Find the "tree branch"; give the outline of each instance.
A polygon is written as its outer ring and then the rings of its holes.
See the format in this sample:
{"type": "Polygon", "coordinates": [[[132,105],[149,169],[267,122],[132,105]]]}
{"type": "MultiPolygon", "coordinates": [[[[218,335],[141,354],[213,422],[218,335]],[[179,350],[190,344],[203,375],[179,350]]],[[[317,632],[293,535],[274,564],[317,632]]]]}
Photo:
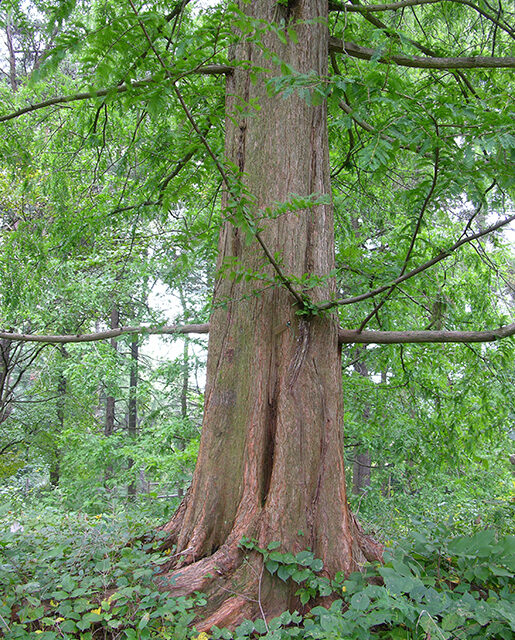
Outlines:
{"type": "Polygon", "coordinates": [[[427,331],[423,330],[417,331],[364,331],[339,329],[339,344],[396,344],[419,343],[471,343],[490,342],[510,337],[515,335],[515,322],[498,329],[482,331],[427,331]]]}
{"type": "Polygon", "coordinates": [[[189,325],[167,325],[160,327],[148,327],[142,326],[128,327],[124,327],[93,333],[69,335],[47,335],[25,334],[6,332],[0,332],[0,339],[7,339],[18,342],[37,342],[51,344],[58,344],[79,343],[99,341],[115,338],[127,334],[141,334],[154,335],[177,334],[187,334],[191,333],[204,334],[208,333],[209,329],[209,324],[193,324],[189,325]]]}
{"type": "MultiPolygon", "coordinates": [[[[433,176],[430,188],[422,205],[411,240],[399,277],[403,276],[406,271],[419,232],[421,227],[423,217],[436,187],[438,177],[440,150],[438,143],[435,149],[435,155],[433,172],[433,176]]],[[[378,312],[386,302],[396,288],[395,283],[387,292],[383,298],[366,317],[362,322],[357,332],[362,332],[364,328],[368,323],[378,312]]],[[[436,136],[439,136],[438,124],[435,119],[436,136]]]]}
{"type": "Polygon", "coordinates": [[[404,0],[396,2],[381,4],[362,5],[354,3],[348,4],[330,0],[329,5],[329,11],[338,11],[357,12],[367,14],[374,12],[394,11],[407,7],[411,7],[428,4],[434,4],[442,2],[452,2],[468,6],[487,19],[502,29],[513,37],[515,32],[510,27],[499,22],[498,18],[489,14],[470,0],[404,0]]]}
{"type": "Polygon", "coordinates": [[[405,7],[438,3],[445,0],[404,0],[396,2],[380,4],[358,5],[359,6],[331,0],[329,2],[329,11],[342,11],[366,13],[371,12],[377,12],[394,11],[405,7]]]}
{"type": "MultiPolygon", "coordinates": [[[[503,339],[515,335],[515,323],[497,329],[482,331],[366,331],[339,329],[339,344],[394,344],[417,343],[467,343],[488,342],[503,339]]],[[[41,335],[0,332],[0,339],[5,338],[18,342],[36,342],[52,344],[82,343],[106,340],[128,334],[160,335],[177,334],[209,334],[209,324],[177,325],[168,325],[161,327],[148,327],[142,326],[126,327],[94,333],[71,335],[41,335]]]]}
{"type": "Polygon", "coordinates": [[[389,283],[363,294],[347,298],[329,301],[317,307],[321,311],[330,309],[336,306],[343,306],[360,302],[383,292],[394,286],[403,282],[428,269],[449,256],[462,246],[505,226],[515,220],[515,214],[483,230],[469,236],[464,236],[448,249],[442,251],[432,258],[418,267],[408,272],[389,283]]]}
{"type": "MultiPolygon", "coordinates": [[[[410,56],[398,54],[379,57],[378,61],[384,63],[392,62],[400,66],[416,68],[445,69],[504,68],[515,68],[515,57],[487,57],[483,56],[465,57],[432,57],[410,56]]],[[[136,89],[147,86],[158,80],[154,77],[110,87],[99,89],[95,91],[84,92],[63,96],[58,96],[20,109],[0,117],[0,122],[4,122],[47,107],[100,97],[110,94],[120,94],[132,89],[136,89]]],[[[329,51],[346,54],[359,59],[370,60],[376,54],[376,50],[348,42],[342,42],[338,38],[330,37],[329,51]]],[[[229,65],[219,65],[214,64],[201,67],[191,72],[206,75],[223,75],[232,73],[233,67],[229,65]]]]}
{"type": "MultiPolygon", "coordinates": [[[[28,106],[6,115],[0,117],[0,122],[11,120],[27,113],[42,109],[51,106],[73,102],[86,100],[98,97],[103,97],[111,93],[116,94],[123,93],[131,89],[136,89],[147,86],[155,82],[158,82],[157,77],[153,76],[142,80],[132,82],[88,92],[81,92],[74,94],[64,96],[60,96],[37,103],[28,106]]],[[[226,65],[216,65],[214,64],[201,67],[191,72],[206,75],[223,75],[233,72],[233,67],[226,65]]],[[[181,76],[183,77],[190,74],[186,73],[181,76]]]]}
{"type": "MultiPolygon", "coordinates": [[[[363,16],[367,21],[383,31],[388,38],[392,38],[399,42],[407,42],[413,46],[414,48],[431,57],[439,57],[439,54],[434,50],[421,43],[414,40],[403,35],[402,41],[400,36],[397,32],[380,20],[374,15],[368,12],[363,14],[363,16]]],[[[459,70],[455,70],[453,74],[455,78],[461,80],[473,95],[477,98],[477,93],[463,72],[459,70]]],[[[350,0],[354,6],[361,6],[360,0],[350,0]]]]}
{"type": "Polygon", "coordinates": [[[8,443],[0,449],[0,455],[3,455],[7,453],[14,445],[19,444],[26,441],[24,440],[26,439],[18,439],[20,440],[15,440],[8,443]]]}
{"type": "MultiPolygon", "coordinates": [[[[415,68],[438,69],[464,69],[487,68],[515,68],[515,57],[496,57],[482,56],[460,57],[433,57],[411,56],[400,54],[389,54],[380,56],[377,61],[383,63],[394,63],[398,65],[415,68]]],[[[370,60],[377,55],[377,51],[351,42],[346,42],[334,37],[330,37],[329,46],[329,50],[338,53],[343,53],[359,59],[370,60]]]]}
{"type": "MultiPolygon", "coordinates": [[[[379,57],[378,61],[384,63],[392,62],[400,66],[416,68],[443,69],[506,68],[515,68],[515,57],[487,57],[483,56],[463,57],[432,57],[410,56],[398,54],[379,57]]],[[[28,106],[0,117],[0,122],[4,122],[47,107],[106,96],[111,93],[118,94],[134,89],[145,87],[158,80],[154,77],[106,88],[63,96],[59,96],[37,103],[28,106]]],[[[370,60],[376,54],[376,50],[348,42],[342,42],[338,38],[330,37],[329,50],[338,53],[343,53],[359,59],[370,60]]],[[[229,65],[219,65],[214,64],[201,67],[191,72],[206,75],[223,75],[232,73],[233,67],[229,65]]]]}

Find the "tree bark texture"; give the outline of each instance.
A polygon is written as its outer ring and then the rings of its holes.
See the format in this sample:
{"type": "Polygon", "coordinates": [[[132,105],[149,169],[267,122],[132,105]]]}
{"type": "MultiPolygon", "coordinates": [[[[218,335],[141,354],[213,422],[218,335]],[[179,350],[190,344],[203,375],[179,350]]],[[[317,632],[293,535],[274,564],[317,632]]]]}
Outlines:
{"type": "MultiPolygon", "coordinates": [[[[67,380],[62,370],[59,375],[57,389],[57,401],[56,405],[57,423],[59,431],[56,435],[56,441],[54,445],[53,457],[50,466],[49,479],[52,486],[56,488],[59,484],[61,469],[61,449],[59,445],[59,440],[64,431],[65,421],[66,396],[67,392],[67,380]]],[[[61,351],[63,358],[67,357],[64,346],[61,351]]]]}
{"type": "MultiPolygon", "coordinates": [[[[197,629],[236,624],[246,617],[275,615],[288,608],[299,608],[294,587],[263,574],[259,556],[245,559],[237,546],[244,535],[258,540],[261,547],[278,540],[283,551],[297,552],[310,547],[324,562],[326,574],[356,569],[365,558],[378,558],[380,549],[362,533],[347,506],[343,458],[341,379],[337,322],[335,316],[307,319],[297,316],[293,298],[283,286],[262,287],[262,282],[222,278],[216,284],[210,331],[203,429],[198,460],[191,487],[173,519],[165,528],[170,534],[168,544],[176,544],[176,562],[169,575],[171,593],[179,594],[199,590],[208,594],[207,619],[197,629]]],[[[290,195],[330,194],[326,105],[312,106],[295,94],[286,99],[267,94],[264,75],[252,84],[249,71],[239,68],[227,80],[226,158],[237,170],[253,200],[255,218],[266,208],[287,200],[290,195]]],[[[280,253],[283,273],[299,278],[305,273],[326,276],[334,266],[333,212],[331,205],[324,205],[260,220],[261,236],[271,254],[280,253]]],[[[295,25],[299,44],[282,44],[274,34],[263,29],[260,41],[273,53],[301,73],[315,72],[322,79],[327,73],[327,25],[318,23],[295,25]]],[[[247,243],[243,231],[227,220],[220,231],[218,268],[228,259],[237,259],[244,269],[275,276],[258,242],[247,243]]],[[[298,0],[283,7],[274,0],[256,0],[239,8],[266,22],[293,22],[327,17],[327,0],[298,0]]],[[[235,58],[280,71],[253,43],[244,39],[236,46],[235,58]]],[[[327,300],[335,290],[333,281],[308,292],[315,301],[327,300]]]]}
{"type": "Polygon", "coordinates": [[[6,41],[9,54],[9,79],[12,91],[16,93],[18,89],[16,67],[16,57],[13,40],[12,25],[9,19],[8,20],[5,27],[6,37],[6,41]]]}
{"type": "Polygon", "coordinates": [[[7,339],[1,339],[0,342],[0,424],[8,418],[12,410],[12,395],[10,385],[10,378],[12,370],[12,356],[11,352],[12,348],[12,342],[7,339]]]}

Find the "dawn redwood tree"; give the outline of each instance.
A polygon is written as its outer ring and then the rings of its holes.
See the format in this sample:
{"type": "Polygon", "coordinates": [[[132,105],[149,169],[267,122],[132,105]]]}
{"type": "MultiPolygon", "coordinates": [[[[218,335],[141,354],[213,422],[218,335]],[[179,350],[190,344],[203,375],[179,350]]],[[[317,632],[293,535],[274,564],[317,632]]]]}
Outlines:
{"type": "MultiPolygon", "coordinates": [[[[322,560],[328,574],[357,569],[363,561],[380,558],[380,546],[365,537],[347,505],[343,456],[343,423],[338,325],[335,315],[315,316],[298,315],[298,302],[286,286],[265,287],[257,296],[252,280],[223,278],[216,284],[210,328],[203,428],[198,460],[192,484],[180,508],[166,528],[181,568],[173,572],[172,594],[199,590],[208,594],[210,616],[205,626],[234,624],[244,617],[258,615],[258,585],[262,577],[254,562],[243,562],[244,555],[238,546],[243,537],[255,538],[261,546],[280,540],[282,550],[294,552],[309,548],[322,560]]],[[[279,276],[263,251],[281,257],[280,271],[299,279],[307,273],[326,278],[334,268],[334,228],[330,189],[326,101],[314,107],[295,94],[286,99],[267,94],[264,74],[253,84],[248,69],[239,68],[227,78],[226,158],[242,178],[255,216],[276,203],[287,201],[290,195],[325,195],[326,203],[261,221],[260,242],[247,242],[242,226],[226,220],[220,233],[218,267],[235,258],[246,270],[267,274],[272,281],[279,276]],[[247,105],[258,102],[260,112],[252,114],[247,105]]],[[[282,5],[273,0],[260,0],[241,6],[258,20],[302,22],[296,26],[298,42],[282,42],[272,33],[262,33],[261,45],[301,73],[315,72],[319,78],[328,75],[327,0],[301,0],[282,5]]],[[[295,606],[294,587],[269,578],[261,584],[260,603],[269,616],[295,606]]],[[[269,63],[257,45],[243,39],[236,47],[235,58],[263,67],[269,63]]],[[[335,296],[334,279],[328,278],[309,293],[315,303],[335,296]]],[[[235,196],[226,190],[225,205],[235,196]]]]}
{"type": "MultiPolygon", "coordinates": [[[[323,561],[326,575],[358,569],[363,561],[381,557],[381,546],[363,534],[347,505],[343,459],[343,423],[339,342],[377,342],[450,341],[458,338],[441,332],[385,333],[381,340],[375,332],[339,330],[335,310],[340,295],[333,278],[335,243],[329,167],[327,104],[323,88],[317,99],[305,100],[328,82],[328,50],[363,59],[433,69],[515,66],[514,58],[482,57],[448,58],[407,39],[423,56],[386,55],[380,51],[328,37],[328,10],[341,4],[325,0],[242,0],[236,4],[252,26],[246,34],[235,35],[232,65],[204,67],[211,54],[210,44],[198,65],[181,68],[181,56],[177,54],[177,68],[169,67],[156,42],[170,23],[167,38],[175,35],[179,17],[188,2],[181,2],[151,31],[151,15],[141,19],[135,2],[128,0],[132,13],[113,20],[112,28],[120,28],[98,56],[100,69],[111,86],[30,105],[1,118],[1,122],[40,108],[89,99],[100,101],[90,129],[96,130],[101,113],[108,131],[108,106],[116,96],[148,90],[152,98],[174,97],[184,110],[182,117],[201,142],[220,174],[224,192],[217,268],[228,275],[217,280],[211,319],[204,421],[199,456],[192,485],[172,520],[165,527],[165,545],[174,549],[168,571],[158,580],[176,596],[200,590],[209,595],[203,627],[233,625],[245,617],[270,616],[297,605],[293,587],[264,573],[259,553],[246,556],[238,546],[243,537],[255,539],[260,546],[279,541],[280,550],[294,552],[309,548],[323,561]],[[179,88],[181,79],[197,73],[226,74],[225,159],[211,145],[207,135],[211,122],[199,125],[179,88]],[[130,83],[131,74],[114,82],[109,56],[123,55],[128,66],[160,61],[159,72],[130,83]],[[301,77],[308,92],[270,93],[267,80],[284,72],[301,77]],[[134,40],[140,32],[139,49],[123,40],[128,32],[134,40]],[[306,206],[277,204],[295,200],[306,206]]],[[[166,177],[144,184],[149,199],[130,200],[124,183],[116,197],[116,213],[162,207],[167,186],[198,151],[189,149],[166,177]]],[[[436,152],[432,183],[424,196],[408,256],[400,258],[401,275],[376,290],[354,298],[354,303],[391,290],[410,276],[408,261],[441,168],[436,152]]],[[[392,144],[391,131],[377,130],[352,109],[353,86],[343,96],[339,106],[361,132],[377,134],[374,150],[392,144]]],[[[426,158],[440,145],[439,128],[421,141],[415,138],[417,127],[412,125],[414,141],[396,131],[398,147],[426,158]]],[[[424,269],[440,261],[477,235],[467,234],[475,213],[458,242],[427,260],[424,269]]],[[[96,336],[42,337],[41,342],[68,342],[115,337],[129,330],[122,328],[96,336]]],[[[377,19],[366,13],[367,21],[395,44],[401,40],[377,19]]],[[[481,336],[461,335],[461,339],[493,339],[514,334],[514,326],[481,336]]],[[[499,19],[496,23],[496,43],[507,34],[513,30],[499,19]]],[[[459,70],[450,77],[472,93],[474,89],[459,70]]],[[[115,19],[117,3],[102,3],[98,10],[115,19]]],[[[136,196],[140,192],[135,170],[126,176],[136,196]]],[[[354,158],[353,133],[343,168],[354,158]]],[[[498,109],[487,113],[491,126],[495,128],[498,109]]],[[[409,108],[426,110],[408,96],[409,108]]],[[[7,339],[34,339],[10,332],[7,339]]],[[[345,9],[363,9],[353,0],[345,9]]],[[[136,174],[144,183],[143,170],[136,174]]],[[[370,164],[378,159],[369,153],[370,164]]]]}

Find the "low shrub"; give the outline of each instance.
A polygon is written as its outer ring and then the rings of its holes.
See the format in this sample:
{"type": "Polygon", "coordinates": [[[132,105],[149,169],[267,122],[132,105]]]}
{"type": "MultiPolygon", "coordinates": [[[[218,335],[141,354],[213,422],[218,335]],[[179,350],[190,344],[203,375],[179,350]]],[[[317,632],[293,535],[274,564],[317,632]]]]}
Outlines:
{"type": "Polygon", "coordinates": [[[63,514],[49,507],[37,515],[28,513],[22,518],[6,512],[0,515],[4,530],[0,535],[0,582],[4,587],[0,602],[0,628],[6,639],[146,640],[152,638],[180,640],[217,638],[244,640],[259,638],[274,640],[310,638],[321,640],[512,640],[515,632],[515,535],[502,536],[487,528],[470,535],[456,535],[449,526],[415,522],[412,533],[388,548],[382,565],[367,565],[362,572],[329,580],[323,574],[323,563],[307,550],[296,555],[280,552],[278,542],[260,550],[254,540],[242,540],[243,553],[261,553],[267,570],[282,580],[296,582],[300,601],[307,604],[320,597],[327,606],[313,606],[307,615],[289,611],[272,620],[245,621],[235,631],[214,628],[210,634],[198,634],[192,625],[197,611],[206,603],[201,593],[189,598],[171,598],[157,590],[154,578],[169,555],[158,550],[159,540],[147,543],[141,535],[153,525],[124,513],[88,515],[79,513],[63,514]]]}

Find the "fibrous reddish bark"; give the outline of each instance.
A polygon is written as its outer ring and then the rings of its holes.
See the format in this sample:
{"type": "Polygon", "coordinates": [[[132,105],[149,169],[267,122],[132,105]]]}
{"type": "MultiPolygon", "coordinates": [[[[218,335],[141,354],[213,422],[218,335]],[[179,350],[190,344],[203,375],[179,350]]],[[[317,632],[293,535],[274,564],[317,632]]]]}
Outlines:
{"type": "MultiPolygon", "coordinates": [[[[175,544],[176,565],[160,580],[176,595],[199,590],[209,595],[206,619],[200,629],[216,625],[234,625],[245,617],[272,616],[297,605],[294,587],[262,574],[259,557],[245,560],[237,546],[244,535],[258,540],[261,546],[279,540],[284,551],[298,552],[309,547],[323,561],[326,574],[356,569],[366,558],[378,558],[381,549],[364,536],[347,506],[344,471],[341,381],[337,320],[332,316],[304,318],[296,314],[295,301],[285,287],[278,285],[255,294],[256,282],[225,278],[218,280],[210,328],[204,422],[197,466],[190,489],[173,519],[164,528],[169,534],[168,545],[175,544]]],[[[296,94],[286,99],[266,94],[266,76],[252,84],[248,71],[239,68],[227,80],[226,158],[238,168],[247,192],[253,196],[255,214],[294,195],[330,194],[326,105],[311,106],[296,94]],[[260,110],[252,110],[257,100],[260,110]]],[[[306,273],[326,276],[334,267],[333,211],[327,204],[259,221],[262,239],[272,254],[280,252],[283,273],[299,278],[306,273]]],[[[328,27],[321,22],[297,23],[327,17],[327,0],[298,0],[283,7],[274,0],[255,0],[240,7],[266,23],[288,21],[296,24],[298,43],[282,44],[274,34],[263,29],[260,41],[273,53],[301,73],[315,72],[321,79],[327,75],[328,27]]],[[[218,267],[228,258],[235,259],[248,271],[275,275],[258,242],[246,243],[243,230],[227,221],[220,232],[218,267]]],[[[274,66],[248,38],[236,47],[236,57],[259,66],[274,66]]],[[[334,291],[332,279],[308,292],[315,302],[328,299],[334,291]]]]}

